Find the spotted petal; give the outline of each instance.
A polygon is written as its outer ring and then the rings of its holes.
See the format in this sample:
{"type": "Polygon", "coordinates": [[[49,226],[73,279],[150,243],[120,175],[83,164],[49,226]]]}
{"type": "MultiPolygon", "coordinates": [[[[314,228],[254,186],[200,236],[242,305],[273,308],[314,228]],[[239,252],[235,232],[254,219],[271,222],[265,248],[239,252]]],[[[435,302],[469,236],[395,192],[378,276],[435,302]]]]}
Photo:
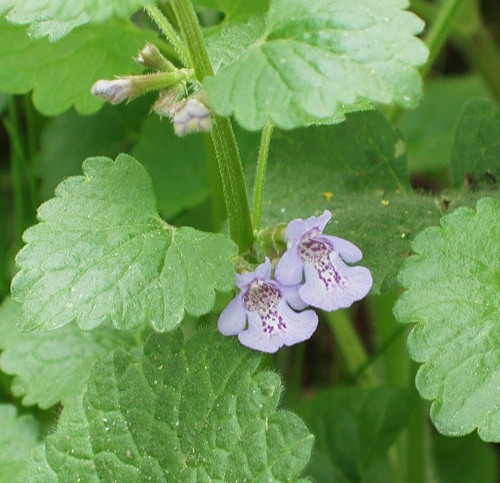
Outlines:
{"type": "Polygon", "coordinates": [[[356,263],[362,259],[362,253],[360,249],[355,245],[347,240],[338,237],[326,235],[321,235],[319,238],[327,241],[339,255],[343,260],[349,263],[356,263]]]}
{"type": "Polygon", "coordinates": [[[318,315],[312,310],[308,310],[298,313],[290,309],[283,300],[277,307],[275,316],[270,319],[263,320],[262,314],[254,312],[248,314],[249,328],[238,335],[240,342],[247,347],[264,352],[271,353],[275,352],[284,345],[290,346],[310,338],[316,329],[318,322],[318,315]],[[270,332],[269,327],[274,327],[270,332]]]}
{"type": "Polygon", "coordinates": [[[329,263],[320,267],[317,266],[313,263],[306,263],[304,266],[306,282],[299,290],[300,297],[307,303],[311,305],[322,309],[326,311],[331,311],[351,306],[353,302],[361,299],[366,296],[372,285],[372,277],[370,272],[367,268],[358,266],[354,267],[347,266],[333,250],[329,256],[329,263]]]}

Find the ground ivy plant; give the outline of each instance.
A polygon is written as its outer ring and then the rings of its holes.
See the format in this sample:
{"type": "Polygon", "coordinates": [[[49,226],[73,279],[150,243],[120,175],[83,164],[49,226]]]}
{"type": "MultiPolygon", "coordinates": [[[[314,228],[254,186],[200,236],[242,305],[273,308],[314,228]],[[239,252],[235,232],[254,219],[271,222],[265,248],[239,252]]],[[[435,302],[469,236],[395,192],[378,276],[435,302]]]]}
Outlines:
{"type": "Polygon", "coordinates": [[[500,443],[500,140],[498,11],[477,1],[335,0],[131,0],[123,1],[5,0],[0,5],[0,113],[2,117],[0,171],[0,482],[194,481],[443,482],[497,482],[497,456],[491,443],[500,443]]]}

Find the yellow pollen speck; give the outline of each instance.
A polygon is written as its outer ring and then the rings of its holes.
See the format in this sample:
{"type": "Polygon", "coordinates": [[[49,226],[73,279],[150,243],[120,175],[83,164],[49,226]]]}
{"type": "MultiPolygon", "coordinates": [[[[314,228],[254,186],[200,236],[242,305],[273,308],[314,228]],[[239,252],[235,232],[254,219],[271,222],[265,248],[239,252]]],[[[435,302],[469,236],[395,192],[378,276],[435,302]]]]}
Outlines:
{"type": "Polygon", "coordinates": [[[388,206],[390,204],[389,200],[383,199],[382,198],[381,203],[384,206],[388,206]]]}
{"type": "Polygon", "coordinates": [[[333,197],[334,196],[332,192],[328,191],[327,191],[323,193],[323,196],[327,199],[325,200],[330,201],[333,197]]]}

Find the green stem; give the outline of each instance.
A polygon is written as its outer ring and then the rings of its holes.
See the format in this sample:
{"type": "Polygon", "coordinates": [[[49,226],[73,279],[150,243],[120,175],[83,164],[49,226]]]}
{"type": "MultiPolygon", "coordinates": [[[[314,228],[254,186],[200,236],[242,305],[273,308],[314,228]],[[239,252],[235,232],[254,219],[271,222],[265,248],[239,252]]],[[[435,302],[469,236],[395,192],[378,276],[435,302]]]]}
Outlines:
{"type": "Polygon", "coordinates": [[[211,199],[211,203],[212,226],[215,231],[219,231],[222,227],[223,223],[227,216],[226,211],[221,180],[219,173],[217,159],[212,139],[210,135],[206,134],[204,136],[206,159],[207,157],[208,173],[208,178],[210,187],[211,199]]]}
{"type": "Polygon", "coordinates": [[[189,51],[187,50],[185,45],[172,25],[159,9],[155,6],[146,6],[145,8],[148,14],[153,21],[179,56],[185,66],[191,67],[192,63],[189,55],[189,51]]]}
{"type": "MultiPolygon", "coordinates": [[[[243,169],[233,130],[229,119],[214,116],[214,123],[211,133],[218,164],[229,221],[231,237],[238,245],[241,252],[249,251],[253,244],[253,234],[243,169]]],[[[190,0],[170,0],[177,19],[183,39],[187,47],[197,79],[201,83],[205,77],[212,76],[213,72],[203,40],[200,27],[197,18],[190,0]]]]}
{"type": "Polygon", "coordinates": [[[263,194],[264,185],[269,149],[274,128],[274,124],[268,121],[265,126],[262,132],[258,158],[256,175],[254,187],[252,222],[254,230],[257,231],[260,229],[263,194]]]}
{"type": "Polygon", "coordinates": [[[420,398],[414,386],[414,380],[419,366],[413,362],[410,373],[410,384],[414,391],[417,402],[417,406],[411,417],[406,430],[406,449],[407,453],[406,460],[406,468],[405,483],[426,483],[428,480],[427,470],[428,464],[427,457],[428,453],[427,448],[427,406],[424,401],[420,398]]]}
{"type": "Polygon", "coordinates": [[[350,318],[347,310],[339,310],[323,314],[328,323],[334,335],[336,341],[351,374],[358,373],[360,367],[366,367],[363,373],[359,373],[359,385],[365,387],[377,387],[380,383],[378,377],[371,366],[366,364],[369,359],[363,345],[358,336],[350,318]]]}
{"type": "Polygon", "coordinates": [[[436,19],[432,25],[431,29],[426,37],[425,41],[429,49],[429,57],[427,63],[422,67],[421,72],[423,77],[429,71],[441,50],[450,32],[452,25],[452,23],[460,7],[464,0],[446,0],[440,9],[436,19]]]}

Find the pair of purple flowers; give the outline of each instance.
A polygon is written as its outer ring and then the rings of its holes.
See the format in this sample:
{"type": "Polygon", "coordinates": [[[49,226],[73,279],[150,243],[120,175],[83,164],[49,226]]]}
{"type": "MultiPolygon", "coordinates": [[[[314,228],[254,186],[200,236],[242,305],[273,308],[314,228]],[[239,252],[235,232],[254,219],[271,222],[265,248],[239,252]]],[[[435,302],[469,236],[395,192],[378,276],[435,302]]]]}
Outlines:
{"type": "Polygon", "coordinates": [[[275,279],[271,278],[271,263],[268,258],[252,272],[236,275],[236,284],[240,290],[239,294],[231,301],[221,314],[218,323],[219,331],[225,335],[237,335],[243,345],[262,352],[273,353],[284,345],[289,346],[310,338],[316,329],[318,322],[318,316],[314,310],[302,310],[309,306],[329,311],[348,307],[354,302],[366,296],[372,285],[372,278],[369,269],[359,266],[351,267],[344,262],[353,263],[360,261],[362,257],[361,250],[349,241],[333,236],[324,235],[323,230],[333,215],[326,209],[321,216],[292,220],[286,228],[287,250],[277,264],[275,271],[275,279]]]}

